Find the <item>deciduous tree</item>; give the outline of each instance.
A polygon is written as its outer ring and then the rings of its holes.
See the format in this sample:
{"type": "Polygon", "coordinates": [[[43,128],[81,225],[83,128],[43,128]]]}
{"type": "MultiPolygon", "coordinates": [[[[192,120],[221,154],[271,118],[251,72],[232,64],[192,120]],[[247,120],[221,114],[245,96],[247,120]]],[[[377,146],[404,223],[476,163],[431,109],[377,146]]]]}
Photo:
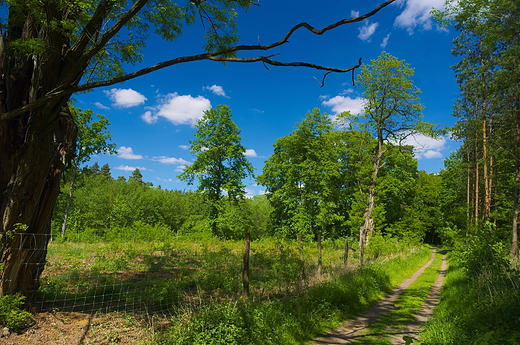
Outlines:
{"type": "Polygon", "coordinates": [[[372,152],[372,167],[370,183],[368,188],[366,206],[360,230],[359,244],[360,250],[360,258],[362,265],[364,258],[364,248],[374,228],[373,214],[375,203],[376,184],[383,157],[389,147],[384,144],[389,143],[398,145],[407,137],[416,133],[422,133],[434,135],[433,126],[422,121],[422,112],[423,106],[419,101],[420,90],[414,86],[412,79],[414,72],[405,62],[383,51],[379,57],[363,67],[356,81],[356,85],[363,90],[362,96],[366,100],[361,115],[351,118],[360,129],[370,132],[376,140],[376,144],[372,152]]]}
{"type": "Polygon", "coordinates": [[[191,141],[190,151],[196,158],[193,164],[187,166],[179,178],[191,184],[198,180],[198,191],[206,195],[212,204],[211,220],[214,234],[217,235],[218,226],[217,222],[221,206],[220,202],[225,193],[230,200],[237,200],[243,198],[246,193],[243,180],[248,177],[253,177],[253,166],[247,159],[245,155],[246,149],[241,143],[240,131],[231,118],[232,114],[230,108],[225,105],[220,105],[213,109],[205,111],[203,116],[196,125],[195,139],[191,141]]]}
{"type": "MultiPolygon", "coordinates": [[[[110,124],[105,116],[97,114],[96,115],[89,109],[84,111],[71,105],[69,107],[77,128],[76,145],[76,151],[75,156],[72,160],[72,166],[70,169],[70,183],[69,192],[66,203],[61,233],[62,238],[65,235],[70,205],[74,192],[76,175],[80,166],[88,162],[93,154],[109,153],[114,155],[116,145],[110,142],[112,136],[108,128],[110,124]]],[[[101,167],[101,173],[110,175],[110,170],[108,165],[101,167]]]]}
{"type": "Polygon", "coordinates": [[[321,29],[316,29],[306,23],[297,24],[279,41],[268,44],[238,45],[237,28],[234,19],[238,9],[246,9],[258,3],[246,0],[187,1],[183,4],[164,0],[83,0],[79,1],[63,0],[11,0],[1,3],[7,16],[0,40],[0,201],[1,234],[17,229],[16,224],[24,224],[24,234],[0,237],[0,262],[4,265],[0,281],[0,295],[22,293],[32,299],[38,288],[40,275],[44,267],[51,216],[59,191],[60,179],[66,164],[73,157],[76,131],[73,119],[67,104],[73,93],[125,81],[176,64],[204,60],[238,62],[260,62],[277,66],[303,66],[327,71],[344,72],[351,71],[360,64],[344,69],[316,65],[308,62],[281,62],[273,59],[274,55],[239,58],[236,53],[242,51],[267,51],[288,43],[295,31],[304,28],[318,36],[341,25],[363,21],[394,1],[389,0],[365,15],[336,22],[321,29]],[[169,57],[167,61],[129,73],[124,73],[123,64],[142,62],[142,51],[148,31],[153,31],[165,40],[173,40],[182,35],[183,26],[192,24],[200,17],[207,27],[205,53],[189,56],[169,57]]]}

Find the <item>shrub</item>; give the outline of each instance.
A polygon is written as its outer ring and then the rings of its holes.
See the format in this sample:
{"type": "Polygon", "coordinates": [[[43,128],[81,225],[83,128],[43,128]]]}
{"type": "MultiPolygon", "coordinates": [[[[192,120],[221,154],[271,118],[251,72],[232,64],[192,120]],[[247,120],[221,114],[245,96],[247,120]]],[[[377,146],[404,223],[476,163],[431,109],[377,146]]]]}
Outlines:
{"type": "Polygon", "coordinates": [[[28,311],[22,310],[21,306],[23,305],[24,296],[14,295],[7,295],[0,298],[0,326],[9,328],[11,330],[17,330],[26,327],[28,319],[32,316],[28,311]]]}

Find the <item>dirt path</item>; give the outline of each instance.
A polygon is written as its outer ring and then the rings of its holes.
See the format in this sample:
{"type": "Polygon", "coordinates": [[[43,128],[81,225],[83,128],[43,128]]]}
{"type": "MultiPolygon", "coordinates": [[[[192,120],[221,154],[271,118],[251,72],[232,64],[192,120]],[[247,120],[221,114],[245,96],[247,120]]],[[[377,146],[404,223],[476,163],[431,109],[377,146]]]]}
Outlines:
{"type": "MultiPolygon", "coordinates": [[[[370,324],[375,323],[378,319],[394,309],[394,302],[431,264],[434,260],[437,249],[433,249],[432,256],[428,262],[411,276],[402,282],[388,294],[362,314],[356,318],[333,330],[316,339],[314,344],[327,344],[331,345],[352,343],[363,338],[370,324]]],[[[416,315],[414,321],[403,329],[390,329],[387,335],[393,345],[401,344],[405,343],[402,338],[407,335],[415,338],[418,333],[422,323],[429,318],[438,302],[447,264],[445,256],[443,255],[443,262],[437,278],[430,292],[426,301],[416,315]]]]}

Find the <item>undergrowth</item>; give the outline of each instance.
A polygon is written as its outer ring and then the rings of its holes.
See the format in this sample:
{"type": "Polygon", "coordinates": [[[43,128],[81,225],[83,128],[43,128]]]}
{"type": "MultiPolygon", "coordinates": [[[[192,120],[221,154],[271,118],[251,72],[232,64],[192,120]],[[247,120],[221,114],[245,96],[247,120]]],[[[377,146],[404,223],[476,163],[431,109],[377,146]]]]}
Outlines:
{"type": "Polygon", "coordinates": [[[256,344],[300,344],[337,325],[342,321],[363,311],[427,261],[431,253],[429,249],[424,248],[413,251],[409,255],[377,260],[373,264],[353,270],[335,279],[315,284],[304,291],[282,299],[268,300],[264,299],[236,300],[207,304],[200,306],[184,306],[172,320],[173,326],[156,338],[157,344],[188,344],[192,345],[213,344],[235,344],[239,345],[256,344]]]}
{"type": "Polygon", "coordinates": [[[470,239],[464,248],[450,254],[450,265],[441,295],[441,300],[420,338],[423,345],[450,344],[520,344],[520,273],[512,268],[507,259],[507,255],[502,252],[500,246],[484,245],[470,239]]]}
{"type": "Polygon", "coordinates": [[[28,319],[32,316],[29,312],[22,309],[25,297],[17,295],[6,295],[1,297],[0,298],[0,327],[6,327],[12,331],[16,331],[26,326],[28,319]]]}

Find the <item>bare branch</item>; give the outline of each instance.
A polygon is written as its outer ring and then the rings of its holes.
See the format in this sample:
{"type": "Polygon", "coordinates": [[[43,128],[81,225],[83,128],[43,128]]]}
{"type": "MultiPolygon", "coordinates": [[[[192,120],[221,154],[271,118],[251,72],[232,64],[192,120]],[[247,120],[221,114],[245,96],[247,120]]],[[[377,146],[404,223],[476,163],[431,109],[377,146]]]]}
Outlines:
{"type": "MultiPolygon", "coordinates": [[[[52,99],[73,94],[73,93],[90,89],[112,85],[133,79],[140,76],[145,75],[163,68],[169,67],[177,64],[204,60],[247,63],[261,62],[265,65],[281,66],[286,67],[304,67],[327,71],[323,79],[323,81],[328,74],[333,72],[342,73],[353,71],[361,65],[361,60],[357,65],[344,69],[323,66],[305,62],[281,62],[270,58],[278,54],[249,58],[226,58],[218,57],[225,54],[243,51],[257,51],[261,50],[266,51],[280,46],[289,42],[289,38],[300,28],[304,28],[317,35],[321,35],[328,31],[343,25],[362,21],[365,19],[374,15],[382,9],[396,0],[388,0],[373,10],[361,16],[354,18],[344,19],[318,30],[305,22],[298,24],[291,28],[287,34],[280,40],[271,44],[265,45],[239,45],[218,51],[177,58],[159,63],[153,66],[149,67],[108,80],[77,85],[61,85],[56,88],[44,96],[24,106],[12,111],[6,113],[0,114],[0,121],[8,120],[26,112],[36,109],[44,105],[52,99]]],[[[116,24],[103,35],[99,41],[95,43],[93,47],[88,50],[82,58],[88,57],[92,57],[94,53],[100,50],[121,28],[131,17],[140,10],[148,0],[138,0],[131,9],[124,14],[116,24]]]]}

